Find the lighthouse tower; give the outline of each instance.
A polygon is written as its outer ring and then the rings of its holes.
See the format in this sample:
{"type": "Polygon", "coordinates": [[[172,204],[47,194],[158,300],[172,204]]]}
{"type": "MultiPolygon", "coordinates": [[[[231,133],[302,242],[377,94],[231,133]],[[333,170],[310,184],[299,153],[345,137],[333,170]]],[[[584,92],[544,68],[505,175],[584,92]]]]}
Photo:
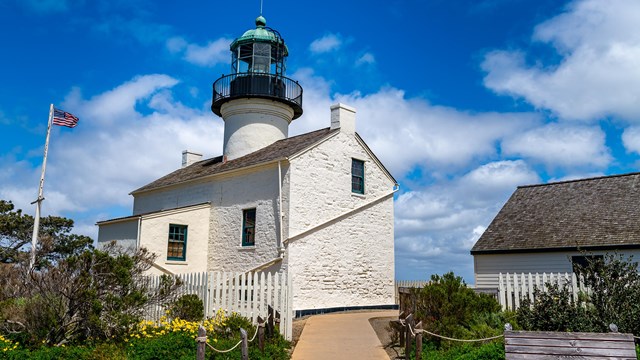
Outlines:
{"type": "Polygon", "coordinates": [[[285,77],[285,61],[288,54],[288,50],[279,32],[266,26],[266,19],[260,15],[255,22],[256,28],[247,31],[230,45],[232,56],[230,75],[224,75],[214,82],[213,89],[212,112],[222,117],[225,123],[223,154],[226,160],[231,160],[254,152],[288,136],[288,127],[291,122],[302,115],[302,88],[296,81],[285,77]]]}

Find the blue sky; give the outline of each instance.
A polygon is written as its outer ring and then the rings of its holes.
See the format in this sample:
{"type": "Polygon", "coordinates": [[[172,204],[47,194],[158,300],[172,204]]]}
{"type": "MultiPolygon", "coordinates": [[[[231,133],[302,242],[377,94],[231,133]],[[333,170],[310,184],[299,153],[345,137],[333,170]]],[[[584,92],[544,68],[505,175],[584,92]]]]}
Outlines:
{"type": "MultiPolygon", "coordinates": [[[[421,279],[451,270],[473,283],[473,260],[468,251],[518,185],[637,171],[640,146],[640,3],[636,0],[539,0],[433,1],[402,0],[304,3],[265,0],[263,13],[269,26],[279,29],[290,49],[287,74],[305,87],[304,115],[292,124],[291,135],[329,126],[329,106],[339,101],[357,108],[357,130],[400,182],[401,189],[396,199],[396,276],[400,279],[421,279]]],[[[4,54],[0,59],[0,196],[32,214],[40,171],[49,103],[80,116],[82,122],[75,129],[55,128],[52,133],[43,212],[75,218],[78,232],[96,237],[95,221],[131,214],[132,200],[128,192],[179,167],[181,150],[188,149],[216,157],[222,150],[222,121],[210,112],[211,83],[230,70],[229,42],[253,26],[261,2],[163,1],[1,0],[0,4],[0,37],[4,54]]]]}

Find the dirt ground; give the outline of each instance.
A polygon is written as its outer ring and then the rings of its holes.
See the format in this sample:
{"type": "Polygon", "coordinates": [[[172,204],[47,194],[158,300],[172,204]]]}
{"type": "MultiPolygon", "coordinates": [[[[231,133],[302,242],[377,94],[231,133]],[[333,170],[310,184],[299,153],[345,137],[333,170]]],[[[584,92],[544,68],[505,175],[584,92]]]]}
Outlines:
{"type": "MultiPolygon", "coordinates": [[[[399,359],[403,359],[404,350],[399,347],[397,343],[392,343],[391,334],[389,327],[389,321],[392,320],[397,319],[397,317],[382,317],[378,318],[373,318],[369,320],[371,325],[388,355],[391,360],[399,359]]],[[[306,323],[309,316],[304,317],[293,320],[292,338],[290,354],[292,354],[306,323]]]]}
{"type": "Polygon", "coordinates": [[[392,320],[396,320],[399,318],[397,317],[389,317],[371,318],[369,321],[371,325],[376,333],[387,354],[391,360],[400,359],[404,359],[404,349],[401,348],[397,342],[397,340],[393,341],[392,336],[392,332],[389,323],[392,320]]]}

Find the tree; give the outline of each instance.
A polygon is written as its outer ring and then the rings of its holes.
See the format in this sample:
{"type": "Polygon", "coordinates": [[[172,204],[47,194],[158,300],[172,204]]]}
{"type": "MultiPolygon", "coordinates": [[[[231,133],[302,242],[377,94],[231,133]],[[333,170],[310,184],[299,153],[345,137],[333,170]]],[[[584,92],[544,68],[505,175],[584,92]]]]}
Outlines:
{"type": "MultiPolygon", "coordinates": [[[[73,220],[62,217],[52,216],[42,217],[40,222],[39,239],[37,254],[37,267],[45,266],[70,256],[79,254],[87,249],[91,249],[93,241],[90,237],[71,233],[74,224],[73,220]]],[[[21,209],[15,210],[14,206],[11,201],[0,200],[0,263],[11,264],[27,261],[31,248],[34,220],[32,216],[23,214],[21,209]]]]}
{"type": "Polygon", "coordinates": [[[96,249],[86,250],[79,254],[69,256],[45,268],[26,272],[23,265],[3,265],[23,268],[13,272],[11,276],[18,291],[14,291],[13,299],[4,294],[7,288],[0,289],[0,319],[3,323],[2,332],[14,334],[23,344],[36,345],[44,343],[50,345],[84,342],[90,340],[122,340],[131,329],[142,320],[149,306],[165,304],[181,283],[176,277],[164,276],[159,287],[151,287],[145,274],[155,259],[155,255],[142,248],[132,251],[119,247],[113,243],[100,250],[96,249]]]}
{"type": "Polygon", "coordinates": [[[560,331],[609,332],[609,324],[616,324],[620,332],[632,333],[640,336],[640,275],[637,262],[633,261],[633,257],[624,258],[621,254],[608,254],[604,257],[587,257],[587,266],[578,269],[578,274],[583,277],[585,286],[590,290],[586,293],[581,293],[577,302],[573,302],[571,293],[566,286],[561,287],[551,284],[546,284],[547,292],[536,288],[534,292],[535,303],[526,298],[517,312],[518,323],[527,330],[560,331]]]}

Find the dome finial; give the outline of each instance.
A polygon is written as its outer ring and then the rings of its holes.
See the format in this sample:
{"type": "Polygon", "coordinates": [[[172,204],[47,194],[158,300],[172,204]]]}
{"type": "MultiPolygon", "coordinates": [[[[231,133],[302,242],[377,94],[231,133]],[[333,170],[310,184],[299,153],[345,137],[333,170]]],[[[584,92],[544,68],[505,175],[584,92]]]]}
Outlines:
{"type": "Polygon", "coordinates": [[[255,21],[257,27],[261,28],[266,26],[266,19],[261,15],[257,17],[255,21]]]}

